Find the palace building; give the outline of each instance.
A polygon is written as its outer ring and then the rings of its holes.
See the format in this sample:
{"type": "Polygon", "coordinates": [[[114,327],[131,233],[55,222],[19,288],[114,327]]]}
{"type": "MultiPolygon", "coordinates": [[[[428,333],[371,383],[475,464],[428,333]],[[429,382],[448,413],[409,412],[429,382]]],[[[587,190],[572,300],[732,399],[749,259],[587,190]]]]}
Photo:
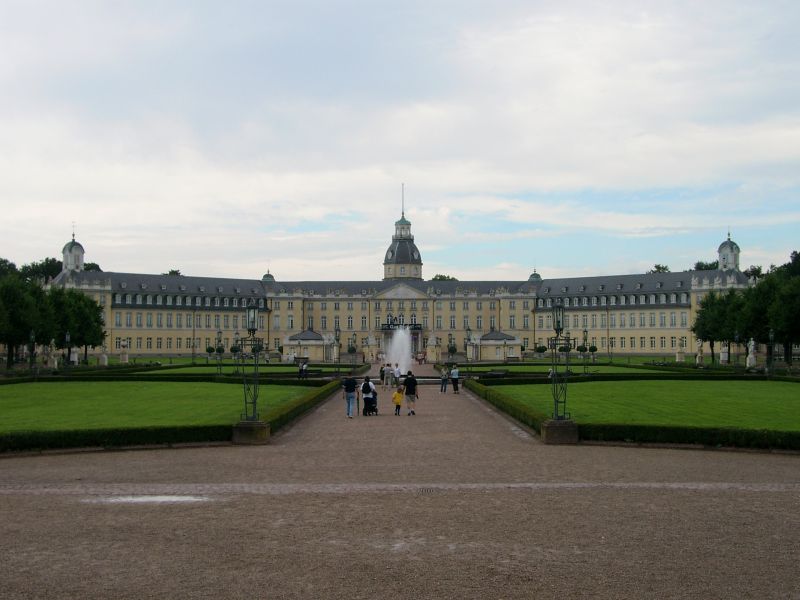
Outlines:
{"type": "Polygon", "coordinates": [[[290,361],[301,358],[316,362],[346,360],[343,354],[352,351],[369,361],[379,360],[397,328],[410,329],[412,352],[432,362],[447,356],[454,346],[463,361],[515,361],[553,336],[552,309],[557,303],[565,308],[565,332],[604,353],[665,355],[683,350],[693,354],[698,348],[690,330],[701,299],[707,292],[746,288],[750,283],[739,267],[739,246],[728,237],[718,248],[719,270],[545,279],[535,272],[525,281],[456,281],[424,280],[422,258],[411,231],[411,223],[401,215],[383,261],[383,279],[370,281],[320,281],[282,280],[267,272],[260,280],[208,277],[84,271],[84,248],[74,238],[63,247],[63,270],[49,285],[77,289],[95,299],[104,310],[107,350],[145,357],[201,355],[219,339],[227,352],[238,335],[245,336],[244,308],[252,300],[259,308],[258,336],[263,338],[271,359],[290,361]]]}

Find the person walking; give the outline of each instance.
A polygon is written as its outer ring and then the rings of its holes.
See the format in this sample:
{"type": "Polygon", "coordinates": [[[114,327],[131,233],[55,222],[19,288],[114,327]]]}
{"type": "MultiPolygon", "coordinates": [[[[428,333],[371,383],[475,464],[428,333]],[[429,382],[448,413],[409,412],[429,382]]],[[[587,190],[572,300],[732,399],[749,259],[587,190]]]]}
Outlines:
{"type": "Polygon", "coordinates": [[[443,366],[440,372],[441,383],[440,386],[440,393],[447,393],[448,378],[449,374],[448,370],[446,366],[443,366]]]}
{"type": "Polygon", "coordinates": [[[450,372],[450,376],[453,388],[453,394],[459,394],[459,372],[457,364],[454,364],[450,372]]]}
{"type": "Polygon", "coordinates": [[[394,384],[396,385],[400,385],[402,374],[399,365],[399,363],[395,363],[394,374],[394,384]]]}
{"type": "Polygon", "coordinates": [[[418,398],[417,385],[417,381],[411,370],[409,370],[404,382],[404,392],[409,416],[415,415],[415,402],[418,398]]]}
{"type": "Polygon", "coordinates": [[[353,408],[357,398],[358,392],[358,385],[356,379],[350,375],[343,381],[342,385],[346,403],[346,414],[347,418],[353,418],[353,408]]]}
{"type": "Polygon", "coordinates": [[[402,386],[398,386],[396,391],[392,394],[392,400],[395,406],[395,411],[394,413],[396,416],[400,414],[404,393],[404,389],[402,386]]]}

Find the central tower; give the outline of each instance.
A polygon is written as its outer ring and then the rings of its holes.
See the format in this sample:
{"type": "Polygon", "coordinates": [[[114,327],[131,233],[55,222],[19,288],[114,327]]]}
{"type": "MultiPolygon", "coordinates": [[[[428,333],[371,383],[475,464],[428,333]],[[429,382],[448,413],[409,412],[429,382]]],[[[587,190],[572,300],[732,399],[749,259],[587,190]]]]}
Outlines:
{"type": "Polygon", "coordinates": [[[420,254],[414,242],[414,238],[411,232],[411,223],[404,217],[404,210],[400,218],[395,224],[395,233],[392,237],[392,241],[385,255],[384,266],[384,280],[401,280],[405,279],[422,280],[422,263],[420,254]]]}

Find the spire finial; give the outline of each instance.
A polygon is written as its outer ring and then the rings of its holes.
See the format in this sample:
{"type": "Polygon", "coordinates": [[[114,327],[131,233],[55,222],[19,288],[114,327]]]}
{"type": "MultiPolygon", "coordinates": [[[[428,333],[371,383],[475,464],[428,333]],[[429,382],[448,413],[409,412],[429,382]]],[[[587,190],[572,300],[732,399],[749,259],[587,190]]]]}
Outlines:
{"type": "Polygon", "coordinates": [[[76,225],[75,221],[72,221],[72,240],[74,243],[75,239],[75,225],[76,225]]]}
{"type": "Polygon", "coordinates": [[[401,183],[401,217],[404,218],[404,183],[401,183]]]}

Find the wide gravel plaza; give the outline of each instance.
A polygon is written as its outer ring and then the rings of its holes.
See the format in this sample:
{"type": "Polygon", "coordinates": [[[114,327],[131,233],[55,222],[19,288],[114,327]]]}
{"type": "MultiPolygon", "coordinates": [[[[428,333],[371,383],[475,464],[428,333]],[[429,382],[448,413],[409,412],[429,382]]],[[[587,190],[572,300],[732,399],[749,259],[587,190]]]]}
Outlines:
{"type": "Polygon", "coordinates": [[[416,416],[394,416],[388,391],[381,392],[379,417],[345,418],[344,401],[337,395],[262,447],[226,446],[0,457],[0,598],[600,598],[800,598],[800,456],[793,454],[586,445],[549,446],[468,393],[440,395],[438,384],[421,386],[416,416]]]}

